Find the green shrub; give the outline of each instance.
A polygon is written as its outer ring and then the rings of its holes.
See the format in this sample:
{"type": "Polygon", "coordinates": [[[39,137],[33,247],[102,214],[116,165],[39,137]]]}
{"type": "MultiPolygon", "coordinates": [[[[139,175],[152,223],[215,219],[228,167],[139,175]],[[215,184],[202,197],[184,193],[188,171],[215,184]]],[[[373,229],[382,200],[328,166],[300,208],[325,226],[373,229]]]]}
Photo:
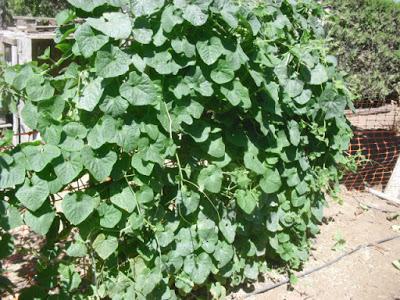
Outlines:
{"type": "Polygon", "coordinates": [[[5,0],[8,1],[8,5],[10,12],[15,16],[36,16],[49,17],[53,17],[60,11],[67,8],[67,1],[61,0],[5,0]]]}
{"type": "Polygon", "coordinates": [[[332,17],[329,23],[332,52],[338,56],[339,68],[347,72],[349,76],[348,80],[359,100],[381,101],[386,99],[399,100],[400,91],[400,4],[390,0],[335,0],[327,2],[331,8],[332,17]]]}
{"type": "Polygon", "coordinates": [[[351,133],[343,112],[349,100],[342,81],[335,73],[334,60],[328,56],[321,40],[320,7],[312,1],[269,1],[256,7],[238,6],[231,1],[217,0],[134,1],[126,7],[123,0],[68,0],[78,9],[59,13],[58,48],[64,52],[63,59],[54,66],[30,64],[7,70],[4,79],[13,88],[12,97],[26,102],[22,114],[25,123],[40,132],[43,142],[23,144],[1,155],[0,194],[7,200],[8,214],[3,221],[18,225],[18,210],[23,212],[23,221],[36,232],[48,238],[39,260],[38,286],[25,292],[46,293],[58,286],[64,295],[83,294],[115,299],[172,299],[208,289],[214,298],[223,298],[225,287],[253,281],[273,263],[297,269],[307,260],[311,236],[317,233],[325,202],[324,192],[334,189],[338,181],[351,133]],[[70,190],[58,206],[57,194],[64,189],[70,190]],[[60,74],[51,77],[51,71],[64,65],[60,74]],[[79,25],[73,22],[76,16],[85,19],[79,25]],[[89,173],[88,183],[79,180],[89,173]],[[76,39],[67,38],[73,32],[76,39]]]}

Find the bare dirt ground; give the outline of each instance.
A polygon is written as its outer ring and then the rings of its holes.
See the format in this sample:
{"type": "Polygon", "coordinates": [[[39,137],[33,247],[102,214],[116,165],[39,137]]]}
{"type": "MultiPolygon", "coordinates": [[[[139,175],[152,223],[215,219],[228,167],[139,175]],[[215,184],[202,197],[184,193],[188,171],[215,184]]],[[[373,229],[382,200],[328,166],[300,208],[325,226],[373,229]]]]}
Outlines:
{"type": "MultiPolygon", "coordinates": [[[[400,259],[400,238],[386,243],[364,249],[344,258],[335,264],[300,279],[292,291],[285,285],[262,294],[248,297],[249,300],[279,300],[316,299],[333,300],[352,299],[356,300],[395,299],[400,300],[400,271],[391,264],[395,260],[400,259]]],[[[319,266],[358,246],[396,235],[400,235],[393,226],[400,225],[400,217],[395,218],[400,212],[400,208],[389,204],[367,193],[342,191],[343,202],[342,206],[332,200],[325,213],[326,222],[322,225],[320,234],[316,237],[310,261],[304,267],[305,271],[319,266]],[[345,241],[343,249],[331,250],[337,242],[337,234],[345,241]]],[[[22,249],[35,249],[42,242],[37,237],[33,238],[25,226],[16,232],[17,240],[20,239],[20,253],[4,262],[4,267],[7,271],[6,275],[17,285],[17,289],[29,286],[34,274],[34,259],[28,250],[26,254],[22,249]]],[[[253,286],[252,289],[258,289],[275,282],[282,280],[284,276],[276,274],[253,286]]],[[[242,291],[229,296],[230,299],[245,299],[246,293],[242,291]]],[[[17,299],[19,298],[10,296],[1,299],[17,299]]]]}
{"type": "MultiPolygon", "coordinates": [[[[282,286],[265,293],[245,298],[250,300],[293,300],[302,299],[317,300],[321,299],[328,300],[355,299],[353,300],[400,299],[400,271],[391,264],[395,260],[400,259],[400,238],[380,245],[363,249],[353,254],[326,268],[300,279],[293,289],[289,291],[287,285],[282,286]]],[[[325,213],[327,222],[321,228],[321,233],[317,236],[310,261],[304,266],[304,270],[313,269],[339,256],[344,252],[355,248],[360,245],[366,244],[399,234],[392,226],[400,224],[400,217],[394,217],[400,213],[400,208],[390,205],[376,197],[367,193],[343,191],[342,196],[344,201],[342,205],[331,201],[325,213]],[[339,233],[345,241],[343,250],[332,250],[337,242],[335,238],[339,233]]],[[[259,289],[283,278],[282,276],[274,276],[273,280],[269,279],[262,283],[256,284],[254,288],[259,289]]],[[[237,293],[233,299],[244,299],[246,294],[237,293]]]]}

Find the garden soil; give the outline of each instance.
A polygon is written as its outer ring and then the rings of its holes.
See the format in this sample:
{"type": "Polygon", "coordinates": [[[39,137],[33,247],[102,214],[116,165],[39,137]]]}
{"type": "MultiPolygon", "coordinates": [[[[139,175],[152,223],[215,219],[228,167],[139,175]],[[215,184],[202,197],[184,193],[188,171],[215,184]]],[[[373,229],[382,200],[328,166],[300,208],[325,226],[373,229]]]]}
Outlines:
{"type": "MultiPolygon", "coordinates": [[[[295,300],[299,299],[306,300],[342,300],[348,299],[357,300],[400,299],[400,271],[392,265],[393,261],[400,259],[400,238],[386,243],[371,247],[362,249],[332,265],[300,279],[292,289],[285,285],[261,294],[244,298],[246,293],[242,290],[230,296],[231,299],[264,300],[295,300]]],[[[344,253],[359,246],[400,234],[396,229],[396,225],[400,225],[400,217],[395,218],[400,212],[400,207],[387,204],[387,202],[365,192],[351,192],[342,187],[343,204],[341,205],[331,200],[330,204],[325,213],[325,221],[321,229],[321,233],[316,237],[310,261],[303,267],[306,271],[320,266],[344,253]],[[344,241],[344,249],[333,249],[337,243],[337,235],[341,236],[344,241]]],[[[283,279],[283,276],[277,275],[265,279],[251,287],[245,289],[248,294],[256,289],[260,289],[283,279]]]]}

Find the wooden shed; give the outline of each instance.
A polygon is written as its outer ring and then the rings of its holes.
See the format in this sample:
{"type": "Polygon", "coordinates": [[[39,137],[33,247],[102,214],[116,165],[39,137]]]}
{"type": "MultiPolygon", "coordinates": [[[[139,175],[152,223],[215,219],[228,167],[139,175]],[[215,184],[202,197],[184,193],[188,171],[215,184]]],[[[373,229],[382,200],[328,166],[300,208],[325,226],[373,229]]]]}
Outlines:
{"type": "MultiPolygon", "coordinates": [[[[32,61],[42,54],[46,48],[54,46],[55,28],[55,20],[51,18],[14,17],[15,26],[8,27],[4,30],[0,30],[0,59],[11,65],[21,64],[32,61]]],[[[13,141],[14,145],[33,140],[37,138],[36,133],[32,132],[22,121],[18,114],[10,114],[0,109],[0,130],[7,129],[13,129],[15,136],[13,141]]],[[[21,111],[22,107],[17,108],[21,111]]]]}

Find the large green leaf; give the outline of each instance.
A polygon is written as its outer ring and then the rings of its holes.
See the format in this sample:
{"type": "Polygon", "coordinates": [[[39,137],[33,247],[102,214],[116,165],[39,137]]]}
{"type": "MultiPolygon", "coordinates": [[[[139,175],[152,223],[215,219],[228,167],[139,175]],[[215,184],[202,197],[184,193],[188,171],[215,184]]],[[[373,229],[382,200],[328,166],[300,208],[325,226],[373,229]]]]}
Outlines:
{"type": "Polygon", "coordinates": [[[137,200],[140,204],[144,204],[152,202],[154,198],[154,193],[150,186],[145,185],[141,187],[140,190],[135,193],[136,198],[137,200]]]}
{"type": "Polygon", "coordinates": [[[153,103],[159,100],[161,96],[160,89],[159,85],[151,80],[146,74],[139,75],[139,74],[135,72],[130,72],[128,81],[121,85],[120,90],[121,96],[125,98],[130,104],[137,106],[148,105],[153,103]]]}
{"type": "Polygon", "coordinates": [[[132,151],[137,147],[140,134],[140,131],[138,127],[134,124],[130,125],[125,125],[116,132],[115,140],[116,144],[120,146],[124,152],[130,152],[132,151]]]}
{"type": "Polygon", "coordinates": [[[202,248],[208,253],[213,253],[215,249],[216,245],[218,241],[218,228],[215,223],[215,222],[210,219],[207,217],[201,212],[200,212],[198,217],[197,226],[197,230],[201,245],[202,248]]]}
{"type": "Polygon", "coordinates": [[[103,78],[99,77],[90,82],[85,88],[83,91],[83,95],[78,99],[77,107],[84,110],[89,111],[93,111],[99,102],[102,96],[104,90],[102,86],[102,79],[103,78]]]}
{"type": "Polygon", "coordinates": [[[302,93],[304,84],[302,81],[298,80],[289,80],[286,85],[285,89],[287,92],[289,96],[293,98],[298,96],[302,93]]]}
{"type": "Polygon", "coordinates": [[[277,192],[280,188],[282,184],[280,175],[277,169],[267,169],[267,170],[263,177],[260,181],[260,186],[265,193],[270,194],[277,192]]]}
{"type": "Polygon", "coordinates": [[[200,26],[204,25],[207,21],[208,17],[208,14],[203,11],[199,6],[195,5],[188,5],[188,6],[184,8],[183,17],[186,20],[195,26],[200,26]]]}
{"type": "Polygon", "coordinates": [[[51,161],[61,155],[61,152],[59,148],[55,146],[45,144],[47,145],[30,146],[30,145],[23,148],[22,151],[25,155],[27,164],[26,169],[31,170],[38,172],[42,171],[51,161]]]}
{"type": "Polygon", "coordinates": [[[185,38],[181,39],[175,39],[171,41],[171,45],[175,52],[179,54],[183,53],[186,57],[190,58],[194,56],[196,53],[196,47],[192,44],[185,38]]]}
{"type": "Polygon", "coordinates": [[[187,256],[195,251],[199,246],[199,244],[196,238],[195,226],[190,227],[192,228],[181,228],[175,236],[176,246],[176,254],[183,257],[187,256]]]}
{"type": "Polygon", "coordinates": [[[63,184],[68,184],[74,180],[80,173],[82,171],[83,167],[81,156],[79,152],[73,152],[71,153],[67,152],[63,152],[63,159],[54,166],[54,170],[58,178],[61,182],[63,184]]]}
{"type": "Polygon", "coordinates": [[[109,40],[107,36],[100,34],[96,34],[88,24],[84,23],[79,27],[75,33],[75,39],[79,49],[83,56],[87,58],[91,57],[95,53],[103,47],[109,40]]]}
{"type": "Polygon", "coordinates": [[[24,182],[25,176],[25,169],[22,165],[18,164],[13,164],[11,163],[10,165],[6,163],[1,155],[0,156],[0,189],[4,189],[13,187],[20,184],[24,182]]]}
{"type": "Polygon", "coordinates": [[[311,98],[312,94],[311,90],[303,90],[303,92],[298,96],[294,98],[294,102],[295,100],[298,104],[303,105],[309,102],[311,98]]]}
{"type": "Polygon", "coordinates": [[[87,146],[81,150],[82,157],[82,161],[84,165],[97,181],[102,181],[106,179],[111,173],[113,167],[117,160],[117,154],[112,151],[102,150],[95,152],[89,147],[87,146]]]}
{"type": "Polygon", "coordinates": [[[210,76],[213,81],[219,84],[224,84],[229,82],[233,80],[235,75],[235,73],[232,67],[226,60],[219,60],[217,67],[213,69],[210,76]]]}
{"type": "Polygon", "coordinates": [[[223,157],[225,154],[225,145],[222,138],[220,137],[209,141],[207,152],[210,155],[217,158],[223,157]]]}
{"type": "Polygon", "coordinates": [[[212,37],[208,40],[202,41],[197,42],[196,47],[197,50],[201,58],[207,65],[211,65],[215,63],[218,59],[220,56],[224,54],[224,48],[220,39],[220,38],[216,37],[212,37]]]}
{"type": "Polygon", "coordinates": [[[92,11],[96,8],[106,3],[108,1],[106,0],[67,0],[70,4],[74,6],[87,12],[91,12],[92,11]]]}
{"type": "Polygon", "coordinates": [[[344,96],[340,95],[339,96],[333,88],[333,87],[329,86],[324,90],[319,98],[319,105],[321,109],[325,112],[325,118],[327,119],[331,119],[337,117],[342,117],[347,104],[346,98],[344,96]]]}
{"type": "Polygon", "coordinates": [[[40,208],[49,196],[49,187],[47,182],[34,175],[31,179],[26,179],[23,186],[19,188],[15,195],[20,202],[31,211],[35,211],[40,208]]]}
{"type": "Polygon", "coordinates": [[[129,103],[123,98],[119,96],[115,97],[106,96],[104,100],[99,107],[103,112],[110,115],[114,117],[122,115],[125,113],[129,105],[129,103]]]}
{"type": "Polygon", "coordinates": [[[113,204],[130,213],[132,213],[136,206],[136,202],[135,195],[131,187],[130,187],[126,184],[115,184],[111,186],[110,195],[110,199],[113,204]]]}
{"type": "Polygon", "coordinates": [[[88,250],[84,242],[81,238],[80,238],[70,245],[66,251],[67,255],[71,257],[85,257],[87,254],[88,250]]]}
{"type": "Polygon", "coordinates": [[[53,86],[49,82],[45,82],[43,85],[31,84],[27,83],[26,91],[27,97],[32,101],[37,102],[47,100],[53,97],[54,95],[55,90],[53,86]]]}
{"type": "Polygon", "coordinates": [[[219,228],[221,232],[227,241],[231,244],[234,242],[236,234],[237,225],[232,223],[229,219],[225,218],[219,222],[219,228]]]}
{"type": "Polygon", "coordinates": [[[212,96],[214,92],[211,82],[207,81],[199,67],[198,66],[193,73],[189,74],[182,79],[179,83],[174,90],[174,95],[179,99],[190,94],[194,90],[198,92],[202,95],[208,97],[212,96]]]}
{"type": "Polygon", "coordinates": [[[210,165],[207,167],[202,169],[198,177],[198,184],[201,189],[205,189],[211,192],[212,193],[216,193],[220,192],[222,183],[223,175],[221,169],[214,165],[210,165]]]}
{"type": "Polygon", "coordinates": [[[204,283],[213,268],[212,260],[208,254],[203,252],[199,255],[192,254],[186,257],[184,261],[184,270],[190,277],[193,282],[197,284],[200,284],[204,283]]]}
{"type": "Polygon", "coordinates": [[[179,10],[174,6],[172,5],[168,5],[163,11],[161,17],[161,26],[165,32],[170,33],[176,25],[181,24],[183,23],[183,19],[181,15],[179,10]]]}
{"type": "Polygon", "coordinates": [[[59,276],[60,274],[60,279],[63,289],[64,289],[71,292],[77,289],[79,286],[82,280],[79,273],[74,269],[76,269],[74,265],[65,265],[61,263],[61,264],[58,265],[58,269],[57,269],[59,276]]]}
{"type": "Polygon", "coordinates": [[[235,106],[239,105],[246,109],[250,108],[251,106],[251,102],[248,89],[242,85],[242,84],[239,80],[235,80],[231,86],[227,87],[221,87],[221,92],[233,106],[235,106]]]}
{"type": "Polygon", "coordinates": [[[298,146],[300,142],[301,134],[299,128],[299,124],[295,121],[293,120],[289,122],[289,135],[291,143],[295,146],[298,146]]]}
{"type": "Polygon", "coordinates": [[[93,149],[98,149],[102,146],[107,143],[113,143],[115,140],[118,127],[118,124],[116,120],[110,116],[106,115],[97,122],[97,123],[89,133],[87,137],[88,145],[93,149]]]}
{"type": "Polygon", "coordinates": [[[311,75],[310,84],[314,85],[318,85],[322,84],[327,81],[329,80],[327,72],[325,68],[322,64],[318,64],[315,68],[311,70],[311,75]]]}
{"type": "Polygon", "coordinates": [[[78,225],[87,219],[92,213],[98,204],[98,200],[87,194],[82,192],[76,192],[78,193],[70,194],[66,195],[63,200],[61,205],[62,211],[69,222],[74,225],[78,225]]]}
{"type": "Polygon", "coordinates": [[[234,250],[232,246],[224,241],[218,241],[218,243],[216,246],[215,252],[214,252],[213,256],[218,262],[218,268],[222,268],[229,263],[232,259],[234,254],[234,250]]]}
{"type": "Polygon", "coordinates": [[[239,21],[237,15],[239,8],[236,4],[231,2],[232,1],[224,0],[216,1],[217,8],[221,15],[223,19],[231,28],[235,29],[239,26],[239,21]]]}
{"type": "Polygon", "coordinates": [[[99,234],[93,242],[92,247],[93,245],[93,248],[100,257],[104,260],[106,259],[116,251],[118,247],[118,240],[116,237],[110,236],[106,236],[103,234],[99,234]]]}
{"type": "Polygon", "coordinates": [[[109,205],[105,203],[102,203],[97,209],[100,219],[100,224],[102,227],[109,228],[113,228],[118,224],[121,219],[123,213],[112,205],[109,205]]]}
{"type": "Polygon", "coordinates": [[[122,51],[117,47],[111,46],[110,51],[99,51],[96,56],[95,65],[96,73],[100,76],[104,78],[110,78],[119,76],[124,74],[129,71],[129,67],[132,62],[129,55],[122,51]]]}
{"type": "Polygon", "coordinates": [[[256,146],[249,142],[248,145],[248,151],[245,152],[243,157],[244,161],[244,165],[249,169],[258,174],[264,174],[265,170],[263,163],[259,160],[258,156],[259,152],[256,146]]]}
{"type": "Polygon", "coordinates": [[[156,70],[156,72],[162,75],[174,74],[175,75],[178,73],[181,68],[181,66],[174,61],[172,54],[167,51],[161,51],[163,52],[158,52],[156,53],[152,56],[145,59],[147,65],[148,65],[156,70]]]}
{"type": "Polygon", "coordinates": [[[154,164],[155,163],[146,161],[148,162],[143,161],[143,154],[138,154],[140,153],[133,155],[131,162],[132,167],[139,173],[145,176],[149,176],[152,172],[154,167],[154,164]]]}
{"type": "Polygon", "coordinates": [[[164,4],[164,0],[155,0],[151,1],[145,0],[133,0],[131,5],[133,14],[138,17],[142,16],[146,16],[154,14],[162,8],[164,4]]]}
{"type": "Polygon", "coordinates": [[[287,183],[289,187],[293,187],[298,185],[301,181],[297,168],[293,167],[294,168],[286,168],[283,174],[282,175],[283,177],[287,177],[287,183]]]}
{"type": "Polygon", "coordinates": [[[37,107],[30,102],[26,102],[21,112],[21,115],[24,122],[28,127],[32,129],[36,129],[38,120],[38,111],[37,107]]]}
{"type": "Polygon", "coordinates": [[[88,18],[87,23],[92,27],[110,37],[116,39],[126,39],[131,35],[132,25],[129,16],[126,14],[118,12],[110,12],[108,13],[104,13],[102,17],[98,18],[88,18]]]}
{"type": "Polygon", "coordinates": [[[178,192],[177,202],[182,201],[183,205],[184,205],[185,211],[186,214],[190,214],[196,211],[199,205],[200,201],[200,196],[199,194],[189,190],[185,187],[181,187],[183,188],[178,192]]]}
{"type": "Polygon", "coordinates": [[[133,32],[133,38],[134,38],[136,42],[138,42],[142,44],[150,44],[152,40],[153,35],[153,31],[151,29],[143,28],[136,28],[138,29],[133,29],[132,34],[133,32]]]}
{"type": "Polygon", "coordinates": [[[48,208],[48,207],[44,207],[38,211],[34,212],[26,211],[24,215],[24,218],[25,224],[29,226],[32,230],[38,234],[43,235],[47,234],[54,220],[55,216],[55,212],[48,208]]]}
{"type": "Polygon", "coordinates": [[[159,28],[159,29],[155,35],[154,35],[153,39],[153,43],[156,47],[160,47],[166,43],[167,42],[167,38],[166,38],[162,29],[163,28],[159,28]]]}
{"type": "Polygon", "coordinates": [[[235,194],[236,199],[237,203],[239,206],[245,213],[250,214],[252,213],[257,205],[258,200],[255,193],[253,191],[237,190],[235,194]]]}

